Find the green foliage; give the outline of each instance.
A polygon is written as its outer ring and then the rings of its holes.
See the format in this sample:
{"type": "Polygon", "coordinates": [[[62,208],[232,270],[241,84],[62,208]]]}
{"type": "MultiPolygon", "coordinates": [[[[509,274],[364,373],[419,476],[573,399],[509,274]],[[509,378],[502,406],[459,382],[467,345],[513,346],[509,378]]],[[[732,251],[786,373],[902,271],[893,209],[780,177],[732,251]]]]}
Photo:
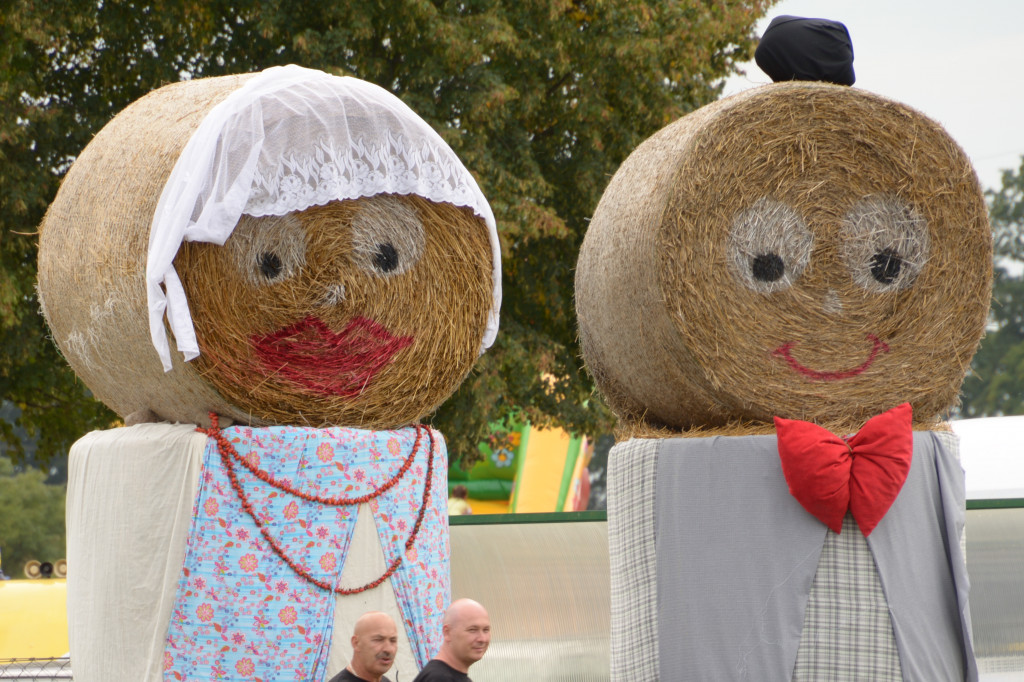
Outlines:
{"type": "Polygon", "coordinates": [[[24,563],[32,559],[52,562],[65,557],[65,486],[48,485],[44,483],[45,474],[37,469],[30,469],[19,472],[9,458],[0,456],[0,548],[3,570],[10,577],[22,577],[24,563]]]}
{"type": "Polygon", "coordinates": [[[1024,414],[1024,156],[1017,171],[1003,171],[1001,190],[986,192],[993,226],[996,263],[993,290],[993,300],[989,331],[981,344],[963,388],[961,412],[964,417],[1024,414]]]}
{"type": "Polygon", "coordinates": [[[516,412],[536,425],[558,424],[575,433],[608,431],[612,421],[580,363],[573,300],[573,271],[580,242],[605,184],[628,153],[658,128],[719,96],[721,79],[753,54],[752,27],[775,0],[525,0],[376,0],[356,3],[267,0],[128,2],[121,0],[13,1],[0,16],[0,219],[4,241],[0,252],[0,344],[6,352],[0,360],[0,395],[20,406],[25,430],[41,436],[40,457],[52,456],[89,428],[107,426],[114,416],[91,400],[47,343],[34,294],[35,230],[63,172],[93,134],[120,109],[149,90],[179,78],[249,71],[289,62],[359,77],[391,90],[434,126],[475,174],[497,217],[504,256],[502,327],[497,344],[432,422],[447,435],[452,453],[471,463],[492,419],[516,412]]]}

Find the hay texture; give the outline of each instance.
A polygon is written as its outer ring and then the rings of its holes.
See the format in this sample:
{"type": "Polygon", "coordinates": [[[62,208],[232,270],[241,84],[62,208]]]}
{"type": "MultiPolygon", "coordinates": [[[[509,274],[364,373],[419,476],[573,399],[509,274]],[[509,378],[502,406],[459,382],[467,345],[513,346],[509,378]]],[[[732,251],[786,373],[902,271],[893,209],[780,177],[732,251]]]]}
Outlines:
{"type": "Polygon", "coordinates": [[[408,423],[436,407],[455,390],[477,358],[490,300],[490,248],[484,223],[469,209],[434,203],[421,198],[380,195],[360,200],[336,202],[283,217],[244,218],[224,247],[188,242],[176,260],[189,298],[202,354],[192,363],[217,390],[234,404],[244,405],[266,420],[287,424],[298,416],[315,425],[324,422],[383,428],[408,423]]]}
{"type": "Polygon", "coordinates": [[[253,425],[349,426],[380,429],[405,425],[431,412],[458,387],[478,356],[491,302],[491,254],[486,223],[469,210],[410,196],[381,195],[319,206],[280,217],[244,217],[224,246],[194,242],[184,244],[174,262],[183,282],[202,355],[190,363],[173,351],[173,370],[165,374],[148,334],[145,270],[150,226],[163,186],[184,146],[209,110],[244,82],[245,75],[178,83],[159,89],[128,107],[98,134],[72,166],[41,227],[38,290],[53,337],[69,364],[97,398],[123,417],[148,409],[164,420],[205,424],[210,411],[253,425]]]}
{"type": "Polygon", "coordinates": [[[784,83],[756,88],[709,105],[673,123],[639,146],[614,176],[597,209],[581,249],[576,280],[579,332],[586,364],[620,420],[620,432],[631,436],[683,431],[705,436],[713,428],[735,434],[765,432],[774,416],[810,420],[840,433],[856,431],[867,418],[903,402],[911,402],[918,425],[933,424],[952,406],[985,327],[991,288],[992,258],[990,229],[979,183],[967,157],[940,126],[910,108],[860,90],[815,83],[784,83]]]}

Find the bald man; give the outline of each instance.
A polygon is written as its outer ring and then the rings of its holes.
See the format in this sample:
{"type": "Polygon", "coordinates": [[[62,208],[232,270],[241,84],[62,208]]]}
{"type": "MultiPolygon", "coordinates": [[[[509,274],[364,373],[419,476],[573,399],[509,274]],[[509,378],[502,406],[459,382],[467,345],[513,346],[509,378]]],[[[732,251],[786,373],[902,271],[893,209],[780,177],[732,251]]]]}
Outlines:
{"type": "Polygon", "coordinates": [[[412,682],[471,682],[468,673],[469,667],[483,657],[489,645],[490,639],[490,624],[487,612],[482,605],[470,599],[461,599],[452,603],[445,613],[443,621],[443,642],[437,657],[427,663],[412,682]]]}
{"type": "Polygon", "coordinates": [[[351,639],[353,654],[348,666],[333,678],[329,682],[392,682],[384,675],[392,666],[396,655],[398,640],[396,625],[390,616],[381,612],[367,612],[356,621],[351,639]]]}

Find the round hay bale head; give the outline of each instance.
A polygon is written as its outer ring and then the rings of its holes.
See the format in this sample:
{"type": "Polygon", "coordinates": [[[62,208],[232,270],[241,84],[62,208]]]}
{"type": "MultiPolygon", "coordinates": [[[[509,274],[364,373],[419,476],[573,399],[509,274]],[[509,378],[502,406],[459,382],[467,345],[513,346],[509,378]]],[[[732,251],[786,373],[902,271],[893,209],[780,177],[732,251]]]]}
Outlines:
{"type": "Polygon", "coordinates": [[[600,201],[581,249],[576,282],[580,337],[586,363],[613,409],[627,422],[687,430],[728,425],[769,423],[774,415],[813,421],[839,431],[856,430],[867,418],[903,402],[911,402],[918,423],[932,422],[952,406],[984,329],[991,289],[992,263],[990,227],[978,180],[965,154],[939,125],[904,105],[855,89],[812,83],[766,85],[714,103],[671,124],[638,147],[617,172],[600,201]]]}
{"type": "Polygon", "coordinates": [[[243,217],[224,245],[186,241],[173,261],[186,293],[201,355],[185,363],[168,330],[173,368],[165,373],[150,337],[146,282],[147,249],[151,224],[163,187],[186,143],[211,109],[252,75],[195,80],[166,86],[134,102],[100,131],[71,167],[41,226],[38,287],[43,310],[60,351],[93,394],[121,416],[148,410],[165,420],[206,424],[211,411],[251,425],[288,424],[390,428],[410,423],[433,411],[458,386],[478,357],[492,301],[492,255],[486,222],[470,210],[413,196],[379,195],[315,206],[283,216],[243,217]]]}

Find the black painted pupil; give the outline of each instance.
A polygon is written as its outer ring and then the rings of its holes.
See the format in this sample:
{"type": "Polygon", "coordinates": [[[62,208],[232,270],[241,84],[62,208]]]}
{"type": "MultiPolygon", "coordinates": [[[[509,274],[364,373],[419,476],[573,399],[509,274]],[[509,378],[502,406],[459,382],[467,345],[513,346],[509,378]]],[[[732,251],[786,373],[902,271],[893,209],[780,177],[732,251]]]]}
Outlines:
{"type": "Polygon", "coordinates": [[[872,256],[870,267],[871,273],[875,280],[883,284],[892,284],[899,276],[903,260],[892,249],[886,249],[872,256]]]}
{"type": "Polygon", "coordinates": [[[382,272],[390,272],[397,268],[399,261],[398,253],[394,246],[388,242],[379,245],[377,253],[374,256],[374,264],[382,272]]]}
{"type": "Polygon", "coordinates": [[[781,257],[773,253],[769,253],[756,256],[753,260],[752,267],[752,273],[754,278],[759,281],[766,282],[772,282],[781,278],[785,271],[784,263],[781,257]]]}
{"type": "Polygon", "coordinates": [[[273,279],[279,276],[282,270],[282,262],[280,258],[277,254],[269,252],[262,253],[258,260],[259,271],[268,279],[273,279]]]}

